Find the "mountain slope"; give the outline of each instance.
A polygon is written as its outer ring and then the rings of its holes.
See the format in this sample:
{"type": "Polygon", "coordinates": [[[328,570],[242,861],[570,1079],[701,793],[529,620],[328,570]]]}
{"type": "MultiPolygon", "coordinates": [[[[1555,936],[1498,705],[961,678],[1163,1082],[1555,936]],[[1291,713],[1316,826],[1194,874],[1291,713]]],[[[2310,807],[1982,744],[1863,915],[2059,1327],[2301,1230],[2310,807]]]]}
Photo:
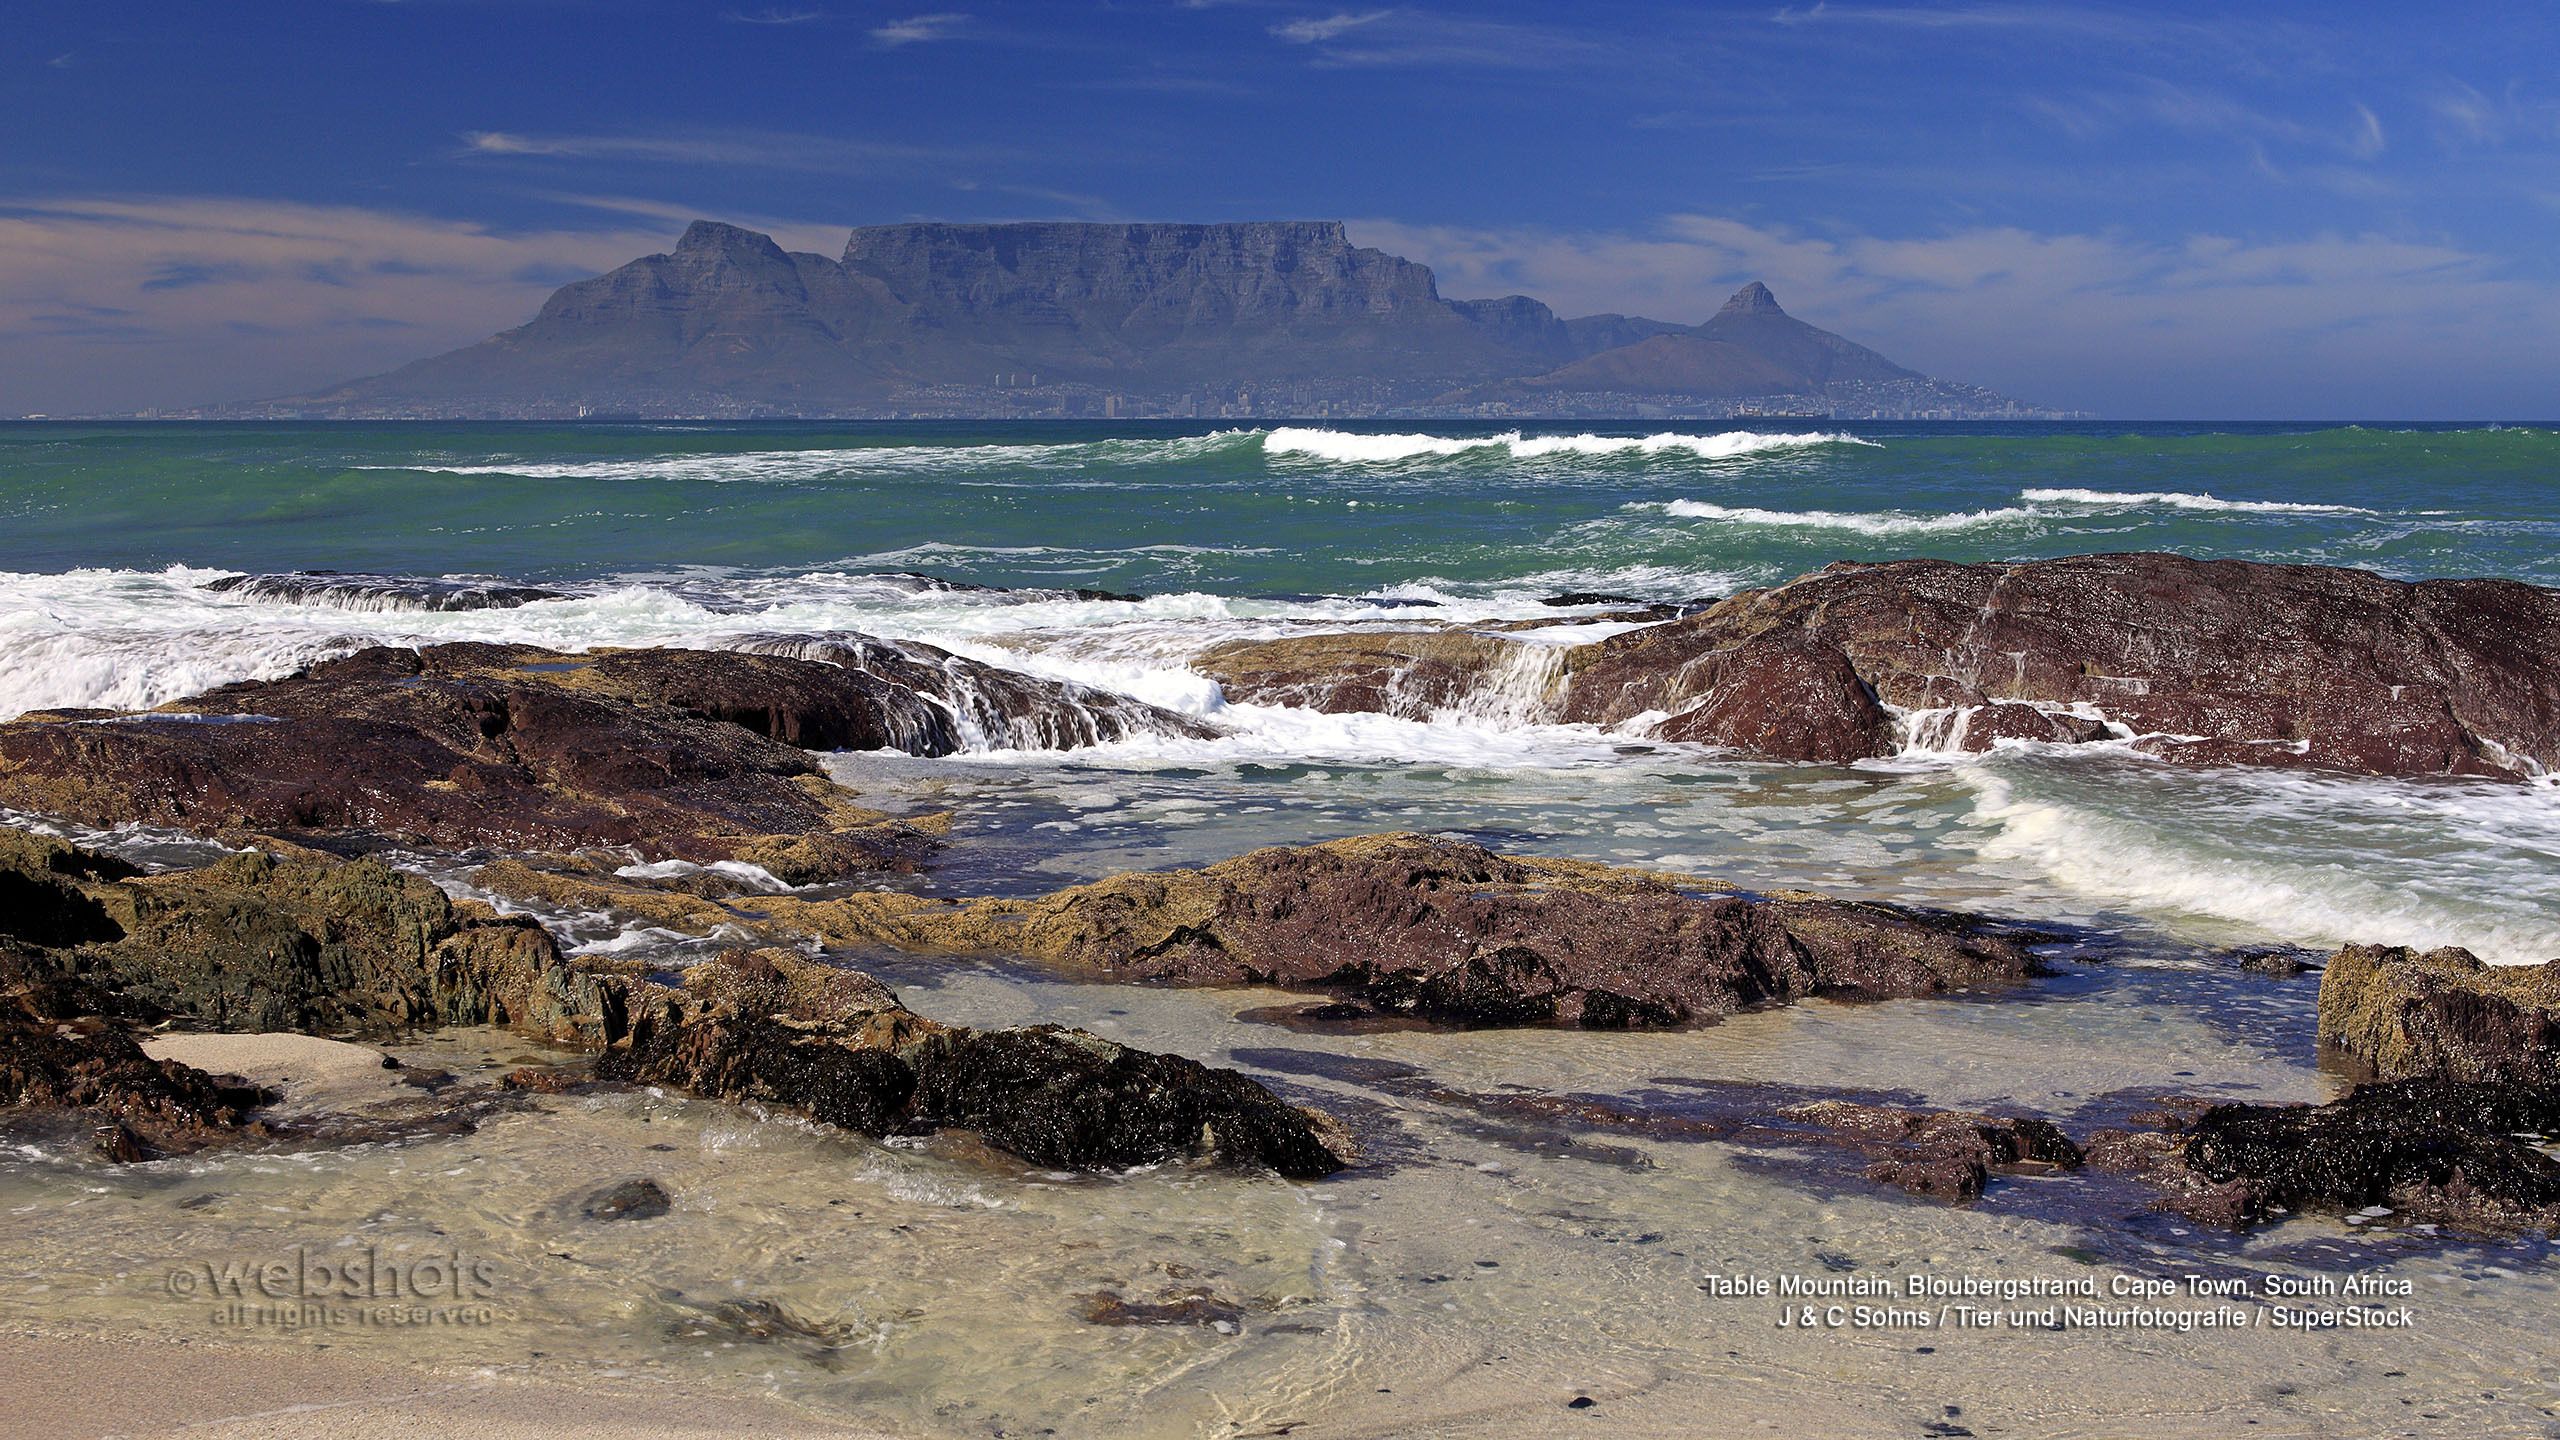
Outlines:
{"type": "Polygon", "coordinates": [[[1936,384],[1862,347],[1788,317],[1756,282],[1700,327],[1612,314],[1566,320],[1530,297],[1446,300],[1428,267],[1350,242],[1340,223],[1124,224],[905,224],[854,229],[840,257],[784,252],[769,236],[698,220],[671,250],[559,289],[529,323],[468,347],[268,409],[268,413],[485,417],[610,411],[661,416],[1114,413],[1372,413],[1437,404],[1502,409],[1563,395],[1648,396],[1693,403],[1752,396],[1820,396],[1841,383],[1936,384]]]}

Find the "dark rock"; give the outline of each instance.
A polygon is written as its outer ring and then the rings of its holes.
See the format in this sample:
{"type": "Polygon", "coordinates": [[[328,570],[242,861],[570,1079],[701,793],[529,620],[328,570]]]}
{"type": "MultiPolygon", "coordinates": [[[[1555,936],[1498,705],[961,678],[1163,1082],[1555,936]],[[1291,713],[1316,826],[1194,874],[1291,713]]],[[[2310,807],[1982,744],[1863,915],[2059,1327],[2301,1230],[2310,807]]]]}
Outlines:
{"type": "Polygon", "coordinates": [[[540,1094],[558,1094],[572,1092],[591,1082],[593,1078],[591,1068],[583,1066],[552,1066],[526,1065],[509,1072],[499,1083],[507,1089],[540,1094]]]}
{"type": "MultiPolygon", "coordinates": [[[[213,1029],[392,1033],[451,1024],[494,1024],[598,1053],[596,1077],[673,1086],[712,1098],[761,1100],[873,1135],[959,1125],[1038,1164],[1122,1167],[1190,1157],[1314,1177],[1342,1168],[1345,1147],[1320,1117],[1285,1104],[1246,1077],[1050,1026],[994,1032],[943,1027],[907,1009],[876,979],[784,951],[732,952],[689,970],[682,988],[665,986],[610,958],[569,959],[530,921],[503,919],[370,859],[347,863],[245,852],[200,871],[70,884],[115,922],[114,936],[55,951],[0,938],[0,1104],[80,1110],[119,1127],[116,1149],[127,1153],[186,1148],[239,1125],[253,1094],[142,1056],[124,1027],[129,1020],[175,1018],[213,1029]]],[[[22,837],[0,844],[1,874],[105,872],[106,867],[57,843],[22,837]]],[[[549,1072],[516,1072],[510,1090],[556,1089],[549,1072]]]]}
{"type": "Polygon", "coordinates": [[[2026,945],[2040,937],[1978,918],[1808,897],[1771,898],[1695,894],[1690,881],[1581,862],[1499,855],[1469,842],[1402,833],[1262,850],[1200,870],[1128,874],[1034,899],[951,904],[910,898],[889,914],[870,896],[856,908],[812,904],[795,913],[834,938],[864,937],[910,948],[1014,952],[1104,972],[1116,979],[1291,986],[1348,992],[1381,1009],[1461,1025],[1563,1024],[1594,1028],[1657,1027],[1815,995],[1898,998],[2015,982],[2041,972],[2026,945]]]}
{"type": "Polygon", "coordinates": [[[283,574],[226,576],[206,583],[201,588],[209,592],[234,593],[251,598],[301,604],[315,604],[360,611],[454,611],[516,608],[531,603],[575,598],[570,592],[503,582],[312,571],[283,574]]]}
{"type": "Polygon", "coordinates": [[[2184,1168],[2216,1191],[2199,1217],[2246,1224],[2288,1211],[2386,1206],[2405,1219],[2498,1233],[2560,1227],[2560,1164],[2516,1135],[2560,1133],[2560,1083],[2499,1083],[2414,1079],[2363,1085],[2325,1106],[2218,1105],[2194,1120],[2176,1157],[2184,1168]]]}
{"type": "Polygon", "coordinates": [[[148,822],[206,834],[245,831],[323,838],[363,847],[385,842],[562,850],[594,845],[629,847],[652,859],[746,860],[793,880],[831,878],[866,869],[916,869],[939,842],[915,827],[860,808],[802,751],[706,714],[700,705],[774,719],[769,728],[791,729],[808,697],[841,686],[848,672],[819,662],[692,651],[626,652],[625,657],[569,656],[527,647],[457,644],[416,651],[376,647],[282,680],[225,686],[170,710],[84,722],[34,715],[0,726],[0,805],[96,823],[148,822]]]}
{"type": "Polygon", "coordinates": [[[2278,979],[2289,979],[2323,969],[2318,953],[2289,946],[2265,946],[2239,949],[2229,952],[2232,959],[2244,970],[2278,979]]]}
{"type": "Polygon", "coordinates": [[[1078,1316],[1087,1323],[1114,1326],[1193,1326],[1219,1329],[1228,1334],[1240,1332],[1245,1312],[1243,1305],[1222,1298],[1202,1287],[1169,1288],[1152,1300],[1134,1300],[1106,1290],[1078,1297],[1078,1316]]]}
{"type": "MultiPolygon", "coordinates": [[[[1471,628],[1320,633],[1269,640],[1229,642],[1212,647],[1190,661],[1192,668],[1218,682],[1231,702],[1291,706],[1335,713],[1383,713],[1421,720],[1462,705],[1525,662],[1561,664],[1564,652],[1471,628]]],[[[1533,701],[1544,687],[1532,673],[1533,701]]]]}
{"type": "Polygon", "coordinates": [[[1047,1025],[993,1032],[944,1027],[906,1010],[870,977],[771,951],[726,956],[689,971],[682,991],[636,982],[625,989],[629,1029],[599,1060],[604,1078],[668,1084],[718,1098],[763,1100],[803,1109],[819,1119],[875,1135],[948,1126],[974,1129],[996,1146],[1041,1164],[1117,1168],[1188,1156],[1265,1167],[1293,1176],[1319,1176],[1343,1167],[1336,1145],[1311,1114],[1286,1105],[1243,1076],[1047,1025]]]}
{"type": "Polygon", "coordinates": [[[1958,1202],[1979,1199],[1992,1173],[2031,1168],[2077,1170],[2084,1162],[2083,1152],[2058,1127],[2043,1119],[1873,1105],[1843,1100],[1827,1100],[1793,1106],[1780,1113],[1786,1122],[1809,1129],[1826,1142],[1849,1146],[1873,1157],[1864,1177],[1930,1198],[1958,1202]]]}
{"type": "Polygon", "coordinates": [[[49,1112],[78,1112],[102,1158],[123,1162],[190,1152],[238,1138],[249,1125],[249,1111],[273,1100],[272,1094],[171,1061],[153,1060],[124,1030],[72,1023],[37,1011],[24,990],[0,992],[0,1107],[19,1112],[14,1121],[49,1112]]]}
{"type": "Polygon", "coordinates": [[[1976,711],[1953,742],[1979,750],[2004,737],[2070,740],[2127,732],[2148,752],[2184,763],[2298,766],[2391,775],[2450,774],[2514,778],[2560,766],[2560,674],[2546,658],[2560,648],[2560,592],[2503,580],[2394,581],[2365,571],[2148,555],[2084,555],[2014,564],[1967,564],[1930,560],[1840,564],[1769,590],[1743,593],[1696,615],[1574,650],[1559,718],[1611,725],[1648,712],[1669,712],[1663,733],[1736,745],[1773,758],[1831,760],[1886,754],[1899,742],[1876,709],[1976,711]]]}
{"type": "MultiPolygon", "coordinates": [[[[741,651],[819,662],[838,670],[819,702],[781,711],[736,710],[720,715],[763,733],[821,750],[894,748],[913,755],[939,756],[970,748],[1067,749],[1147,734],[1209,737],[1219,732],[1201,721],[1121,695],[981,664],[917,641],[884,641],[856,634],[759,637],[738,642],[741,651]],[[784,734],[810,724],[813,716],[830,733],[784,734]]],[[[688,684],[713,698],[733,689],[714,676],[688,684]]],[[[1134,599],[1100,592],[1073,592],[1080,599],[1134,599]]],[[[619,652],[639,656],[666,652],[619,652]]]]}
{"type": "Polygon", "coordinates": [[[2404,947],[2348,946],[2327,963],[2319,999],[2320,1040],[2369,1066],[2383,1079],[2434,1076],[2457,1080],[2560,1080],[2560,963],[2492,967],[2462,949],[2448,948],[2421,953],[2404,947]]]}
{"type": "Polygon", "coordinates": [[[587,1219],[608,1221],[648,1219],[666,1215],[671,1207],[671,1197],[656,1181],[644,1177],[626,1180],[596,1191],[581,1204],[581,1212],[587,1219]]]}

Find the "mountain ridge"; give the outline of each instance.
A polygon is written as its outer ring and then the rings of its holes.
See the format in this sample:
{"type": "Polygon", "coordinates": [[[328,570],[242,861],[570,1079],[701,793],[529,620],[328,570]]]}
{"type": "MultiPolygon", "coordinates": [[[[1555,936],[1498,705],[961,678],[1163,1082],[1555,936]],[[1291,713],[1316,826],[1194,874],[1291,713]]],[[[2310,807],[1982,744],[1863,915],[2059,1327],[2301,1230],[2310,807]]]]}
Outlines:
{"type": "Polygon", "coordinates": [[[537,418],[605,412],[654,418],[1083,415],[1345,415],[1736,411],[1774,400],[1793,408],[2024,413],[2005,396],[1932,379],[1785,314],[1766,285],[1754,280],[1699,326],[1616,314],[1564,318],[1533,297],[1444,298],[1429,266],[1351,241],[1341,221],[914,223],[854,228],[838,258],[785,250],[768,235],[719,221],[695,220],[670,249],[559,288],[530,321],[478,343],[306,396],[241,410],[361,417],[537,418]]]}

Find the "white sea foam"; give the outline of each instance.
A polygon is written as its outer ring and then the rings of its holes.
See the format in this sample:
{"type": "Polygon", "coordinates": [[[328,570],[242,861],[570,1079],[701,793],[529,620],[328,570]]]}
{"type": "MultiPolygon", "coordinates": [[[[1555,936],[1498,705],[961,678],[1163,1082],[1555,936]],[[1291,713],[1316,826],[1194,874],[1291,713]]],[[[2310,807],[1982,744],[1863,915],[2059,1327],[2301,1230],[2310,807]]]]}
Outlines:
{"type": "Polygon", "coordinates": [[[571,652],[614,646],[728,647],[755,636],[849,632],[928,643],[992,663],[1151,698],[1202,682],[1180,669],[1187,657],[1224,640],[1277,638],[1315,622],[1340,627],[1553,616],[1534,589],[1506,589],[1490,598],[1441,593],[1443,604],[1415,608],[1334,596],[1270,601],[1183,591],[1131,601],[1080,598],[1061,592],[932,591],[854,571],[769,575],[687,572],[509,609],[450,611],[362,610],[202,590],[203,583],[232,572],[175,567],[161,572],[91,570],[52,574],[0,574],[0,719],[41,708],[147,709],[234,681],[274,679],[368,645],[414,646],[466,640],[534,644],[571,652]]]}
{"type": "Polygon", "coordinates": [[[1948,532],[2161,508],[2191,512],[2239,515],[2374,515],[2378,512],[2343,505],[2222,499],[2208,494],[2175,491],[2121,492],[2071,488],[2031,488],[2020,491],[2018,505],[1933,515],[1898,511],[1867,512],[1799,511],[1728,505],[1697,499],[1630,503],[1629,510],[1657,510],[1674,518],[1710,520],[1723,524],[1821,530],[1841,530],[1876,536],[1948,532]]]}
{"type": "MultiPolygon", "coordinates": [[[[1931,516],[1896,512],[1846,513],[1823,511],[1782,511],[1751,507],[1731,507],[1710,502],[1684,499],[1661,504],[1659,508],[1672,517],[1711,520],[1725,523],[1797,528],[1845,530],[1874,535],[1952,531],[2037,519],[2043,513],[2030,508],[2013,507],[1931,516]]],[[[1652,508],[1648,503],[1629,508],[1652,508]]]]}
{"type": "Polygon", "coordinates": [[[2117,509],[2160,507],[2207,512],[2370,515],[2378,512],[2349,505],[2222,499],[2209,494],[2172,491],[2119,492],[2077,488],[2031,488],[2020,491],[2022,501],[2117,509]]]}
{"type": "Polygon", "coordinates": [[[1261,432],[1230,430],[1199,436],[1052,444],[956,445],[886,445],[729,452],[684,452],[575,461],[530,460],[504,456],[351,467],[471,476],[498,475],[523,478],[649,481],[777,482],[919,473],[961,473],[1029,467],[1045,468],[1180,463],[1242,448],[1261,432]]]}
{"type": "Polygon", "coordinates": [[[2071,891],[2147,913],[2207,917],[2244,925],[2291,944],[2460,945],[2495,963],[2535,963],[2560,957],[2560,798],[2546,788],[2482,783],[2417,783],[2275,771],[2195,771],[2099,756],[2065,756],[2048,752],[1977,757],[1954,770],[1977,792],[1974,821],[1991,832],[1979,843],[1984,858],[2024,863],[2071,891]]]}
{"type": "Polygon", "coordinates": [[[1340,464],[1390,464],[1426,458],[1499,453],[1519,460],[1565,456],[1685,456],[1696,459],[1721,460],[1828,445],[1874,445],[1847,433],[1766,434],[1744,431],[1699,435],[1666,432],[1640,437],[1585,435],[1528,437],[1519,432],[1473,437],[1446,437],[1427,434],[1371,434],[1302,427],[1278,427],[1262,436],[1265,456],[1301,457],[1340,464]]]}

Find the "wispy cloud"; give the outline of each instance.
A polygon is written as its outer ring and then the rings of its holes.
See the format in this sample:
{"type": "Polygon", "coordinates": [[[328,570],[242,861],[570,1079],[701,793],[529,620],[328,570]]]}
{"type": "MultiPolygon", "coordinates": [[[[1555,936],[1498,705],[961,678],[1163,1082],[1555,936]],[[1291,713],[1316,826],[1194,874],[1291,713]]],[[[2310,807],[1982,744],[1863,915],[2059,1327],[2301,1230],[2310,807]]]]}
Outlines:
{"type": "Polygon", "coordinates": [[[763,26],[795,26],[828,19],[827,12],[814,9],[785,9],[776,7],[753,11],[726,11],[721,18],[730,22],[763,26]]]}
{"type": "Polygon", "coordinates": [[[1270,33],[1291,43],[1312,44],[1333,39],[1353,30],[1388,18],[1394,12],[1387,10],[1376,10],[1363,13],[1339,12],[1324,18],[1302,18],[1271,27],[1270,33]]]}
{"type": "Polygon", "coordinates": [[[836,174],[870,174],[896,167],[990,158],[988,151],[912,145],[796,132],[725,130],[683,134],[533,134],[493,130],[464,132],[460,137],[460,157],[483,159],[539,158],[653,162],[673,165],[735,167],[836,174]]]}
{"type": "Polygon", "coordinates": [[[1536,69],[1557,67],[1600,56],[1606,49],[1586,35],[1559,28],[1486,20],[1407,8],[1339,13],[1272,26],[1269,33],[1286,42],[1313,47],[1312,64],[1329,67],[1424,67],[1536,69]]]}
{"type": "Polygon", "coordinates": [[[949,39],[970,21],[971,17],[964,13],[945,12],[918,15],[890,22],[870,31],[873,42],[885,47],[894,47],[949,39]]]}

